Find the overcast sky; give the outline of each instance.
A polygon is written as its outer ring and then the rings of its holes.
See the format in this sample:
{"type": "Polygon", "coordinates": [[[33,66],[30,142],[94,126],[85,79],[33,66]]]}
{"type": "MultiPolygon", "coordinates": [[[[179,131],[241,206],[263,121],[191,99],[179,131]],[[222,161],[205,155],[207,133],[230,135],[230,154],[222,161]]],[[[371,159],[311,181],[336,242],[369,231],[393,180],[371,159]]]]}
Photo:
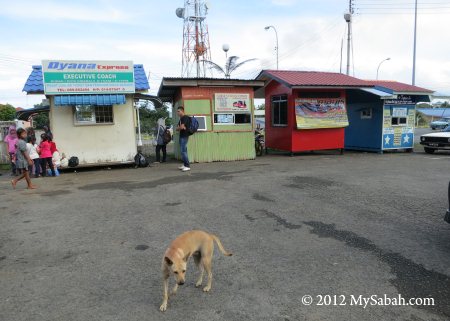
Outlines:
{"type": "MultiPolygon", "coordinates": [[[[37,95],[27,95],[21,91],[33,64],[40,64],[43,59],[130,60],[144,65],[146,72],[150,72],[151,93],[155,94],[163,76],[181,76],[182,20],[176,17],[175,8],[183,6],[183,0],[119,0],[82,0],[62,1],[0,0],[0,103],[10,103],[15,106],[31,107],[45,97],[37,95]]],[[[348,8],[348,0],[210,0],[207,22],[209,28],[212,60],[220,64],[226,60],[221,45],[225,43],[230,45],[229,55],[236,55],[242,59],[259,58],[232,74],[237,77],[252,78],[262,69],[275,69],[275,32],[263,30],[266,25],[274,25],[278,30],[280,53],[280,69],[330,71],[339,72],[341,40],[345,35],[345,21],[342,16],[348,8]]],[[[379,78],[411,83],[413,38],[414,0],[355,0],[354,33],[354,76],[365,79],[375,79],[378,62],[388,57],[392,59],[382,64],[379,78]]],[[[417,60],[416,84],[442,93],[450,93],[450,35],[448,24],[450,17],[450,0],[419,0],[417,60]]]]}

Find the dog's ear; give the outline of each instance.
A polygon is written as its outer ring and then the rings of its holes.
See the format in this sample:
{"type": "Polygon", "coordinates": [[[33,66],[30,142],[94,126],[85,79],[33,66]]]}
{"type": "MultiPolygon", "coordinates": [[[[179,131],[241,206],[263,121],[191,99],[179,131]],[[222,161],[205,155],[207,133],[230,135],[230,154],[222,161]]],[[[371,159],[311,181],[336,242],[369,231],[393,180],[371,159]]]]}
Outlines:
{"type": "Polygon", "coordinates": [[[164,259],[167,265],[170,266],[174,263],[167,257],[164,258],[164,259]]]}
{"type": "Polygon", "coordinates": [[[190,256],[190,252],[188,253],[187,253],[183,260],[186,262],[187,262],[187,261],[190,256]]]}

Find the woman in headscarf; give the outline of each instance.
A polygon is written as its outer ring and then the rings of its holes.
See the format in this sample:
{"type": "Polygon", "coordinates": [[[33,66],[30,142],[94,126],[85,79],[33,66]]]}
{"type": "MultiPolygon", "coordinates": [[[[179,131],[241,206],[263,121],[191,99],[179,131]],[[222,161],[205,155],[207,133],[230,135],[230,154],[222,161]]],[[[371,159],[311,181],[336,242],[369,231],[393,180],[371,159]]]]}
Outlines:
{"type": "Polygon", "coordinates": [[[156,162],[158,163],[162,162],[166,162],[166,147],[167,143],[165,141],[165,131],[166,133],[165,118],[162,118],[158,119],[157,124],[155,131],[156,149],[156,162]],[[161,162],[161,157],[160,153],[161,149],[163,154],[162,160],[161,162]]]}
{"type": "Polygon", "coordinates": [[[10,158],[12,170],[12,175],[17,175],[17,171],[15,162],[16,160],[16,147],[18,140],[16,129],[17,128],[13,125],[12,124],[9,128],[8,134],[5,138],[4,141],[8,146],[8,151],[10,158]]]}

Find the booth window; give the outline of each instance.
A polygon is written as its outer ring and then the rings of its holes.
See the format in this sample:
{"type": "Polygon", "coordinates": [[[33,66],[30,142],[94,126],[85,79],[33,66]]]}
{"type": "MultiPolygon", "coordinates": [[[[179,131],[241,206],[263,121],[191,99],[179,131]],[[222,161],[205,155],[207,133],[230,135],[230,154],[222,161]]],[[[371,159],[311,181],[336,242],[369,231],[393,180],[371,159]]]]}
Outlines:
{"type": "Polygon", "coordinates": [[[214,124],[226,125],[243,124],[251,124],[251,114],[247,113],[218,113],[214,114],[214,124]]]}
{"type": "Polygon", "coordinates": [[[361,110],[361,119],[372,119],[372,108],[369,108],[361,110]]]}
{"type": "Polygon", "coordinates": [[[288,124],[288,116],[287,118],[288,113],[287,111],[288,109],[287,98],[286,94],[281,96],[273,96],[272,98],[271,105],[272,113],[272,125],[275,126],[287,126],[288,124]]]}
{"type": "Polygon", "coordinates": [[[199,124],[198,131],[207,131],[207,127],[206,116],[196,116],[194,115],[199,124]]]}
{"type": "Polygon", "coordinates": [[[81,125],[88,124],[92,125],[93,124],[113,124],[113,109],[111,105],[102,106],[92,105],[74,105],[74,112],[75,124],[81,125]]]}
{"type": "Polygon", "coordinates": [[[251,124],[251,114],[242,114],[238,113],[240,114],[235,114],[235,124],[251,124]]]}
{"type": "Polygon", "coordinates": [[[391,122],[392,126],[406,126],[407,124],[407,118],[405,117],[393,117],[391,118],[392,124],[391,122]]]}

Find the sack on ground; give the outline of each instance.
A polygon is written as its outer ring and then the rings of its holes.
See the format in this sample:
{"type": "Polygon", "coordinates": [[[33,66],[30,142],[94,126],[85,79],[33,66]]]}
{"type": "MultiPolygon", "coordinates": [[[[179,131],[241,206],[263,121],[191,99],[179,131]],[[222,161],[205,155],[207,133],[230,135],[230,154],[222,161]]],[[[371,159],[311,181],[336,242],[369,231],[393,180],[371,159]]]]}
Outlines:
{"type": "Polygon", "coordinates": [[[70,158],[68,162],[68,166],[71,167],[75,167],[79,165],[79,161],[78,157],[74,156],[70,158]]]}
{"type": "Polygon", "coordinates": [[[139,152],[135,155],[134,159],[136,167],[147,167],[149,164],[147,160],[143,154],[139,152]]]}
{"type": "Polygon", "coordinates": [[[191,117],[190,118],[190,122],[188,131],[189,135],[192,135],[198,131],[199,125],[198,120],[193,116],[191,117]]]}

